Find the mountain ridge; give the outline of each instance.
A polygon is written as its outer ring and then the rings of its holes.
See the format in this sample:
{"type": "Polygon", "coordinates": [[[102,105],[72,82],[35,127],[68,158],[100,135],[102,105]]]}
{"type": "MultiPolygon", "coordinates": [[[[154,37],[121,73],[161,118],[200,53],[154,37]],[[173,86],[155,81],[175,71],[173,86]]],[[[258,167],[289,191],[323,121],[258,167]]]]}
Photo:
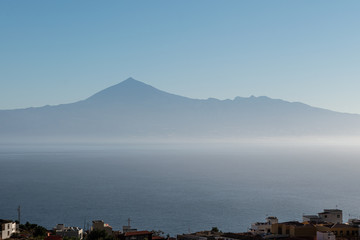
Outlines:
{"type": "MultiPolygon", "coordinates": [[[[54,105],[47,105],[35,107],[30,107],[11,109],[0,109],[0,111],[4,111],[25,110],[30,109],[45,108],[61,106],[69,105],[78,103],[82,102],[91,101],[103,95],[108,95],[109,91],[117,90],[121,89],[123,93],[124,87],[132,86],[133,90],[137,90],[147,88],[147,90],[151,90],[160,93],[164,95],[176,97],[183,99],[201,101],[209,101],[224,102],[235,101],[233,102],[240,101],[244,101],[254,100],[259,102],[263,100],[276,101],[284,103],[294,104],[298,104],[309,107],[343,114],[356,115],[360,115],[360,114],[352,113],[340,112],[328,109],[312,106],[308,104],[296,101],[294,102],[288,101],[283,99],[273,98],[266,96],[256,96],[252,95],[248,97],[243,97],[237,96],[232,99],[221,99],[210,97],[206,99],[191,98],[171,93],[166,92],[143,82],[137,80],[131,77],[130,77],[125,80],[117,84],[111,86],[99,91],[92,95],[84,99],[75,102],[67,103],[62,103],[54,105]],[[134,88],[135,86],[137,89],[134,88]]],[[[129,90],[128,88],[124,90],[129,90]]]]}
{"type": "Polygon", "coordinates": [[[221,100],[212,98],[204,99],[194,99],[168,93],[136,80],[131,77],[120,83],[102,90],[83,100],[73,103],[22,109],[0,111],[0,138],[13,137],[49,137],[53,138],[68,137],[83,137],[96,138],[100,136],[113,138],[142,137],[216,137],[279,136],[334,135],[360,135],[360,115],[335,112],[330,110],[312,107],[303,103],[286,101],[279,99],[274,99],[264,96],[257,97],[251,96],[247,98],[239,97],[232,99],[221,100]]]}

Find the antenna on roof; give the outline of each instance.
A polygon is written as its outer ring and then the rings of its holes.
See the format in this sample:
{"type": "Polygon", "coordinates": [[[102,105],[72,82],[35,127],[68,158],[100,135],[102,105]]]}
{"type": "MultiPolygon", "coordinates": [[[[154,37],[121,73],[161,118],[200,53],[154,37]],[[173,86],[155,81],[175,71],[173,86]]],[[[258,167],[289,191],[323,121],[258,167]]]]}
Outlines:
{"type": "Polygon", "coordinates": [[[128,218],[128,226],[130,229],[131,220],[132,219],[128,218]]]}
{"type": "Polygon", "coordinates": [[[17,209],[18,213],[18,220],[20,226],[21,214],[21,209],[20,204],[17,209]]]}

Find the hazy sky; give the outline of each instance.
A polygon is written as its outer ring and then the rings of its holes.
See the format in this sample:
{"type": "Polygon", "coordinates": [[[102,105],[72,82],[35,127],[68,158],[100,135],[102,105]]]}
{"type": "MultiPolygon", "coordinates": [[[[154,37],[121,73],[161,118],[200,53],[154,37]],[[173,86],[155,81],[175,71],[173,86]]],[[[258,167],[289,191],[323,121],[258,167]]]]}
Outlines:
{"type": "Polygon", "coordinates": [[[238,0],[215,1],[211,0],[163,1],[156,0],[100,1],[82,1],[64,0],[24,1],[2,0],[0,4],[0,109],[4,109],[74,102],[85,98],[98,91],[131,77],[166,91],[194,98],[216,97],[222,99],[238,96],[262,95],[292,101],[300,101],[311,105],[344,112],[360,113],[360,13],[360,0],[341,1],[285,0],[242,1],[238,0]]]}

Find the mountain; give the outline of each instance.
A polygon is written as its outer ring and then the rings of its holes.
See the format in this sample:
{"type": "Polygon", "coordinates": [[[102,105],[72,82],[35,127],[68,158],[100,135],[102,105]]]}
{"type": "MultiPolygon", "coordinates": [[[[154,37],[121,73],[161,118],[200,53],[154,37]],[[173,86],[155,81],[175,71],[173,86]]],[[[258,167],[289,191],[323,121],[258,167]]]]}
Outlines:
{"type": "Polygon", "coordinates": [[[294,103],[266,97],[256,97],[252,96],[248,98],[237,97],[232,100],[220,100],[212,98],[205,100],[187,98],[162,91],[136,80],[130,78],[118,84],[103,90],[84,100],[70,104],[13,110],[0,110],[0,140],[5,142],[9,139],[86,139],[121,139],[150,137],[193,138],[201,137],[218,138],[236,138],[254,136],[311,136],[348,135],[355,136],[360,134],[360,115],[340,113],[313,107],[300,103],[294,103]]]}

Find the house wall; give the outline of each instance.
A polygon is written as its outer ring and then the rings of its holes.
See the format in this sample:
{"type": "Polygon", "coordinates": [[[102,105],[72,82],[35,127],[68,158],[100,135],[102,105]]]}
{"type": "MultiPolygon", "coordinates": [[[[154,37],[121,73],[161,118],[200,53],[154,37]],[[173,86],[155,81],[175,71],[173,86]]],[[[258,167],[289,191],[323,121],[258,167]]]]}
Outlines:
{"type": "Polygon", "coordinates": [[[343,219],[342,212],[343,211],[324,211],[323,213],[319,213],[319,217],[324,221],[334,223],[342,223],[342,217],[343,219]]]}
{"type": "Polygon", "coordinates": [[[342,227],[340,228],[331,228],[331,230],[335,235],[337,237],[357,237],[359,234],[359,228],[355,227],[342,227]]]}
{"type": "Polygon", "coordinates": [[[316,239],[319,240],[336,240],[336,238],[334,234],[335,233],[329,232],[319,232],[318,230],[316,239]]]}
{"type": "Polygon", "coordinates": [[[315,237],[316,235],[316,228],[312,225],[305,225],[303,226],[291,226],[290,229],[290,236],[293,237],[315,237]]]}
{"type": "Polygon", "coordinates": [[[1,233],[0,235],[1,239],[6,239],[10,238],[12,234],[16,233],[16,223],[14,222],[9,222],[1,224],[1,233]]]}

